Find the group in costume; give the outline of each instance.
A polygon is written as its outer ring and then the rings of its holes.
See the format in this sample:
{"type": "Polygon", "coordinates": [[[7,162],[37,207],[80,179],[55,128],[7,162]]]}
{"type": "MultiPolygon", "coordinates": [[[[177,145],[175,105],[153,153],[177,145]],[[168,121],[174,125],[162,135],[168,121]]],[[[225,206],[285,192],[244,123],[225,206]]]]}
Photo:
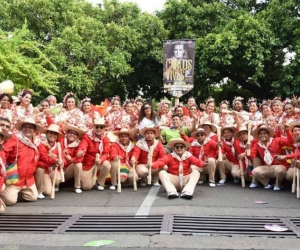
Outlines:
{"type": "Polygon", "coordinates": [[[50,96],[35,107],[30,103],[34,93],[30,90],[23,89],[15,100],[7,93],[0,94],[0,162],[1,166],[0,179],[0,213],[4,212],[7,205],[14,205],[20,196],[27,201],[35,201],[49,196],[53,199],[63,181],[73,181],[74,192],[78,194],[94,188],[102,192],[108,186],[111,191],[124,186],[136,186],[137,181],[141,187],[151,185],[159,187],[162,183],[169,199],[180,197],[184,199],[192,199],[196,185],[207,182],[210,187],[222,186],[231,174],[235,183],[240,183],[245,187],[245,180],[250,183],[250,188],[257,188],[261,182],[265,189],[281,190],[284,178],[292,182],[292,189],[300,199],[299,181],[300,151],[300,112],[296,98],[283,101],[277,97],[272,100],[265,100],[260,105],[254,97],[247,101],[248,111],[244,110],[243,97],[234,97],[231,109],[229,101],[224,100],[219,104],[217,113],[215,100],[211,97],[198,106],[194,98],[190,97],[186,105],[181,103],[172,107],[172,102],[166,99],[159,102],[157,112],[151,101],[144,100],[140,97],[124,101],[123,106],[118,96],[113,97],[110,101],[106,100],[102,106],[94,106],[89,98],[85,98],[77,105],[74,93],[66,93],[62,104],[57,104],[56,96],[50,96]]]}

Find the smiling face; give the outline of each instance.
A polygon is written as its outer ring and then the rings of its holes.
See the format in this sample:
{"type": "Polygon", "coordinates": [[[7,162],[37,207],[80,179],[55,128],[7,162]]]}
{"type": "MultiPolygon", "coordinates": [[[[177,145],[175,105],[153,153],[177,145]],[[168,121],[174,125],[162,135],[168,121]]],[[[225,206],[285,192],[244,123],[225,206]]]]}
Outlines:
{"type": "Polygon", "coordinates": [[[133,108],[133,104],[132,103],[128,103],[125,108],[126,113],[128,114],[132,114],[134,109],[133,108]]]}
{"type": "Polygon", "coordinates": [[[174,57],[177,59],[181,59],[183,57],[185,50],[184,51],[184,46],[181,44],[177,45],[175,45],[174,48],[174,57]]]}
{"type": "Polygon", "coordinates": [[[214,102],[210,102],[210,104],[209,102],[206,108],[206,112],[209,113],[213,113],[214,111],[215,106],[214,102]]]}
{"type": "Polygon", "coordinates": [[[235,111],[241,111],[243,109],[243,105],[241,101],[235,101],[234,103],[234,107],[233,107],[235,111]]]}
{"type": "Polygon", "coordinates": [[[25,122],[22,126],[21,131],[22,132],[25,137],[26,135],[26,137],[31,139],[33,136],[36,130],[36,126],[32,124],[26,123],[25,122]]]}
{"type": "Polygon", "coordinates": [[[277,113],[282,111],[283,109],[281,102],[277,101],[278,102],[274,102],[272,105],[272,107],[275,113],[276,112],[277,113]]]}
{"type": "Polygon", "coordinates": [[[244,141],[243,142],[247,141],[248,137],[248,132],[246,131],[242,131],[238,133],[239,135],[240,141],[244,141]]]}
{"type": "Polygon", "coordinates": [[[169,105],[165,103],[165,105],[164,103],[161,107],[161,113],[163,114],[167,114],[169,111],[169,105]]]}
{"type": "Polygon", "coordinates": [[[155,138],[155,132],[152,130],[148,130],[147,132],[146,130],[145,136],[145,140],[149,142],[149,141],[153,141],[155,138]]]}
{"type": "Polygon", "coordinates": [[[294,113],[294,108],[292,104],[287,104],[284,106],[284,110],[285,112],[288,116],[292,116],[294,113]]]}
{"type": "Polygon", "coordinates": [[[118,137],[121,144],[125,146],[129,144],[129,135],[127,134],[119,134],[119,137],[118,137]]]}
{"type": "Polygon", "coordinates": [[[2,130],[2,132],[7,133],[10,131],[11,125],[10,123],[4,120],[0,120],[0,127],[2,130]]]}
{"type": "Polygon", "coordinates": [[[249,107],[249,111],[252,112],[256,112],[258,109],[257,104],[255,102],[251,102],[249,107]]]}
{"type": "Polygon", "coordinates": [[[181,117],[184,115],[184,112],[182,107],[177,107],[176,110],[176,114],[181,117]]]}
{"type": "Polygon", "coordinates": [[[224,129],[223,134],[223,138],[224,136],[225,140],[231,140],[233,136],[233,133],[231,129],[224,129]]]}
{"type": "Polygon", "coordinates": [[[266,117],[270,116],[272,114],[271,109],[268,105],[263,105],[262,108],[262,114],[266,117]]]}
{"type": "Polygon", "coordinates": [[[87,101],[85,102],[84,103],[82,107],[83,112],[85,113],[89,113],[91,110],[91,103],[87,101]]]}
{"type": "Polygon", "coordinates": [[[76,131],[70,130],[67,132],[67,138],[68,142],[72,142],[76,141],[79,137],[79,135],[76,131]]]}
{"type": "Polygon", "coordinates": [[[181,143],[176,143],[174,146],[174,151],[177,155],[182,156],[185,151],[186,151],[185,145],[181,143]]]}
{"type": "Polygon", "coordinates": [[[72,109],[76,108],[75,98],[73,97],[69,97],[66,102],[66,107],[68,110],[72,110],[72,109]]]}
{"type": "Polygon", "coordinates": [[[53,131],[47,131],[46,136],[49,143],[50,144],[55,143],[58,137],[58,133],[53,131]]]}
{"type": "Polygon", "coordinates": [[[98,137],[102,136],[105,132],[106,125],[105,127],[105,125],[101,125],[102,124],[98,125],[94,125],[94,126],[93,130],[95,135],[98,137]]]}
{"type": "Polygon", "coordinates": [[[31,102],[32,97],[31,94],[27,93],[22,97],[21,98],[21,104],[25,106],[29,105],[31,102]]]}
{"type": "Polygon", "coordinates": [[[118,100],[114,100],[111,104],[111,111],[118,111],[120,108],[120,102],[118,100]]]}
{"type": "Polygon", "coordinates": [[[2,109],[9,109],[11,105],[10,101],[8,96],[4,96],[1,100],[0,102],[1,108],[2,109]]]}
{"type": "Polygon", "coordinates": [[[268,131],[264,129],[261,129],[258,133],[259,140],[263,143],[267,143],[269,140],[270,139],[270,135],[268,131]]]}
{"type": "Polygon", "coordinates": [[[206,134],[202,132],[201,134],[201,132],[196,134],[196,138],[197,140],[200,144],[204,142],[206,138],[206,134]]]}
{"type": "Polygon", "coordinates": [[[219,110],[221,114],[223,112],[221,111],[228,110],[228,105],[224,103],[223,103],[219,106],[219,110]]]}

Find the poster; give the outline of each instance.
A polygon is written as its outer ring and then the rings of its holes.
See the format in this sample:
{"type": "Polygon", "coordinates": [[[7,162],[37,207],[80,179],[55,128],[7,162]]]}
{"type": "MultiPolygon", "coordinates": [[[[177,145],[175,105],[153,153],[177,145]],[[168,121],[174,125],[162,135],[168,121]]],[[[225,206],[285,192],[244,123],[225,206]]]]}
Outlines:
{"type": "Polygon", "coordinates": [[[193,88],[194,84],[193,82],[194,78],[194,68],[195,46],[195,40],[168,40],[163,42],[164,63],[163,66],[163,74],[164,90],[174,97],[179,98],[189,92],[193,88]]]}

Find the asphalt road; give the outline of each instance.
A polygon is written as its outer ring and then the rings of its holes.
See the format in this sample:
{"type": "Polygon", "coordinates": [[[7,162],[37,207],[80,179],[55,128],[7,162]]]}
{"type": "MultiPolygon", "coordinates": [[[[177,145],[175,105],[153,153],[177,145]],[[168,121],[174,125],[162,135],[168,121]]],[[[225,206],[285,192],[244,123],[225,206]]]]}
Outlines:
{"type": "MultiPolygon", "coordinates": [[[[46,199],[35,202],[20,202],[6,209],[6,214],[52,214],[75,215],[145,215],[180,215],[203,216],[236,217],[263,218],[300,218],[300,199],[296,199],[296,194],[292,194],[288,186],[281,191],[266,190],[262,187],[255,189],[243,188],[238,184],[229,183],[225,186],[209,187],[206,183],[197,186],[192,200],[176,199],[168,200],[163,187],[138,187],[137,193],[130,187],[123,188],[121,193],[109,190],[99,191],[95,189],[81,194],[75,194],[70,187],[63,187],[56,194],[56,198],[52,201],[48,196],[46,199]],[[255,201],[263,201],[267,204],[256,204],[255,201]]],[[[300,239],[296,237],[285,238],[234,236],[185,235],[179,234],[163,235],[157,234],[153,235],[133,234],[110,234],[88,233],[79,234],[65,233],[61,234],[23,233],[0,233],[0,249],[86,249],[83,245],[89,241],[107,239],[114,240],[113,244],[101,247],[121,249],[236,249],[300,249],[300,239]]]]}

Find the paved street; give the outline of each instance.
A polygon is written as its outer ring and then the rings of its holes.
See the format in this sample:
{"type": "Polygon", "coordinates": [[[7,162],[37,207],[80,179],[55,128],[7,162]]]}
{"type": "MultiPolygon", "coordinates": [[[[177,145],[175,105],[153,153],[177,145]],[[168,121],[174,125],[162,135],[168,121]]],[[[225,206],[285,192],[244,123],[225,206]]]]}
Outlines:
{"type": "MultiPolygon", "coordinates": [[[[110,190],[100,191],[95,190],[84,192],[80,194],[75,194],[70,187],[63,187],[56,194],[55,201],[48,198],[33,203],[21,202],[11,207],[7,207],[6,214],[41,214],[84,215],[123,215],[138,216],[171,215],[210,216],[224,218],[230,217],[269,218],[300,218],[300,200],[286,188],[278,193],[271,190],[265,190],[261,187],[256,189],[242,188],[238,185],[230,183],[224,186],[209,187],[205,184],[197,186],[192,200],[176,199],[168,201],[164,187],[139,187],[137,193],[128,187],[122,189],[122,194],[110,190]],[[256,204],[255,201],[264,201],[268,204],[256,204]]],[[[69,233],[44,234],[30,233],[0,233],[0,249],[41,249],[41,245],[45,249],[84,249],[83,245],[90,241],[108,239],[116,242],[104,247],[123,249],[129,248],[134,249],[175,249],[264,249],[300,249],[300,239],[296,237],[285,237],[279,238],[242,236],[242,237],[230,236],[188,235],[174,233],[170,235],[156,234],[152,235],[134,234],[113,234],[83,233],[79,234],[69,233]]]]}

